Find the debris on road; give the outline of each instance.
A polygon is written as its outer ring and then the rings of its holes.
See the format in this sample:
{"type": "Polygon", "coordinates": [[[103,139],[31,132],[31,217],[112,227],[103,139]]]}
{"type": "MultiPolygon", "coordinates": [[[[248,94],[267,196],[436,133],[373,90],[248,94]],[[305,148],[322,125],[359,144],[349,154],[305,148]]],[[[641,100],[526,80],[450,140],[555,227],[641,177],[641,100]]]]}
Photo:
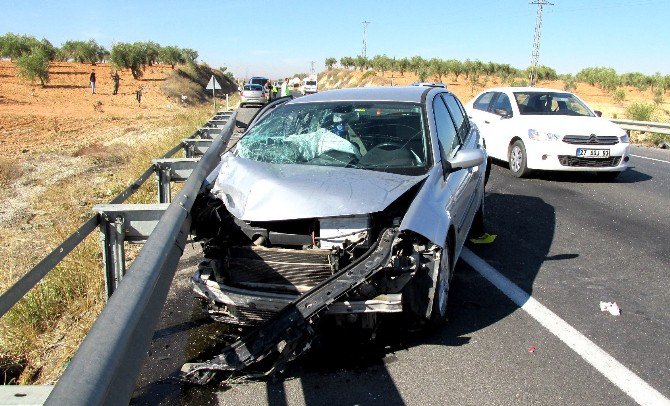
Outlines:
{"type": "Polygon", "coordinates": [[[600,310],[603,312],[609,312],[611,315],[618,316],[621,314],[620,309],[616,303],[617,302],[605,302],[601,301],[600,304],[600,310]]]}
{"type": "Polygon", "coordinates": [[[478,244],[488,244],[494,242],[497,236],[498,235],[494,235],[486,233],[477,238],[472,238],[469,240],[473,243],[478,244]]]}
{"type": "Polygon", "coordinates": [[[532,345],[528,348],[528,352],[533,353],[536,351],[536,347],[532,345]]]}

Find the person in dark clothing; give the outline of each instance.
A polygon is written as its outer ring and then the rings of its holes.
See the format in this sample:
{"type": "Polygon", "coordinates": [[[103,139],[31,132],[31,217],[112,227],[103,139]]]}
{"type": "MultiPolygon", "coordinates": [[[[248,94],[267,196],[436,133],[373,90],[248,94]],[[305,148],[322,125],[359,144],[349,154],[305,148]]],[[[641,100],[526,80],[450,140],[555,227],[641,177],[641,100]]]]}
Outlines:
{"type": "Polygon", "coordinates": [[[138,101],[138,105],[142,104],[141,103],[142,93],[142,89],[141,87],[135,92],[136,94],[136,100],[138,101]]]}
{"type": "Polygon", "coordinates": [[[265,85],[265,88],[267,95],[268,102],[272,100],[272,87],[270,81],[268,80],[265,85]]]}
{"type": "Polygon", "coordinates": [[[118,92],[120,78],[118,71],[111,75],[113,82],[113,95],[116,95],[118,92]]]}
{"type": "Polygon", "coordinates": [[[95,73],[92,69],[90,76],[89,81],[90,79],[90,85],[92,90],[92,94],[95,94],[95,88],[96,78],[95,73]]]}

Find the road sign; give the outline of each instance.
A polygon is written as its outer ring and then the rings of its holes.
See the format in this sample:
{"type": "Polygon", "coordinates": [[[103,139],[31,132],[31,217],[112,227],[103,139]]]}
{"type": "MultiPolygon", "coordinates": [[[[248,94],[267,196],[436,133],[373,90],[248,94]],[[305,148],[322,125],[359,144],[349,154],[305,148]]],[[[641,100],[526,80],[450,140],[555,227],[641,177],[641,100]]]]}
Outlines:
{"type": "Polygon", "coordinates": [[[211,78],[206,87],[207,90],[221,90],[222,88],[220,84],[218,82],[212,74],[211,78]]]}

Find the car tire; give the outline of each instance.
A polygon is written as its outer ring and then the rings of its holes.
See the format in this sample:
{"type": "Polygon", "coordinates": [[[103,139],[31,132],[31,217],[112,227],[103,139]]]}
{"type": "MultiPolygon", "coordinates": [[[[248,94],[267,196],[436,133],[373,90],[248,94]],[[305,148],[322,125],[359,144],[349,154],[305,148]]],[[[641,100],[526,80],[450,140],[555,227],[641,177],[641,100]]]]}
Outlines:
{"type": "Polygon", "coordinates": [[[514,176],[520,178],[525,177],[529,175],[530,171],[527,167],[527,157],[525,147],[521,140],[516,140],[512,145],[510,149],[509,156],[509,168],[514,176]]]}
{"type": "Polygon", "coordinates": [[[612,172],[596,172],[596,177],[602,181],[614,181],[621,173],[621,171],[614,171],[612,172]]]}
{"type": "Polygon", "coordinates": [[[468,236],[470,238],[477,238],[483,235],[485,231],[485,224],[484,220],[485,214],[485,199],[483,196],[480,205],[474,217],[468,236]]]}
{"type": "Polygon", "coordinates": [[[488,157],[487,160],[487,165],[485,173],[485,180],[484,184],[486,185],[488,183],[491,171],[491,167],[493,162],[491,157],[488,157]]]}
{"type": "Polygon", "coordinates": [[[451,259],[449,253],[449,240],[445,244],[446,248],[441,250],[439,266],[432,299],[432,306],[429,318],[427,320],[428,327],[435,328],[442,326],[447,321],[447,311],[450,287],[452,276],[452,268],[451,259]]]}

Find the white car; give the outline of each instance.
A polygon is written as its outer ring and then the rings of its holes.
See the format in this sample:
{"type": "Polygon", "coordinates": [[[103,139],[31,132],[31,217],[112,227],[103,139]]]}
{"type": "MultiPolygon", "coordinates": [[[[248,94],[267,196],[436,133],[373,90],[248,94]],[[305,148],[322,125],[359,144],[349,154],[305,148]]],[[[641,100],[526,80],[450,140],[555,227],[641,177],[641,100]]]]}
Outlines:
{"type": "Polygon", "coordinates": [[[532,170],[592,171],[606,179],[614,179],[629,166],[629,137],[625,131],[608,120],[602,118],[574,94],[562,90],[526,87],[502,87],[485,90],[465,105],[468,115],[478,126],[490,157],[508,162],[510,170],[516,177],[524,177],[532,170]]]}

